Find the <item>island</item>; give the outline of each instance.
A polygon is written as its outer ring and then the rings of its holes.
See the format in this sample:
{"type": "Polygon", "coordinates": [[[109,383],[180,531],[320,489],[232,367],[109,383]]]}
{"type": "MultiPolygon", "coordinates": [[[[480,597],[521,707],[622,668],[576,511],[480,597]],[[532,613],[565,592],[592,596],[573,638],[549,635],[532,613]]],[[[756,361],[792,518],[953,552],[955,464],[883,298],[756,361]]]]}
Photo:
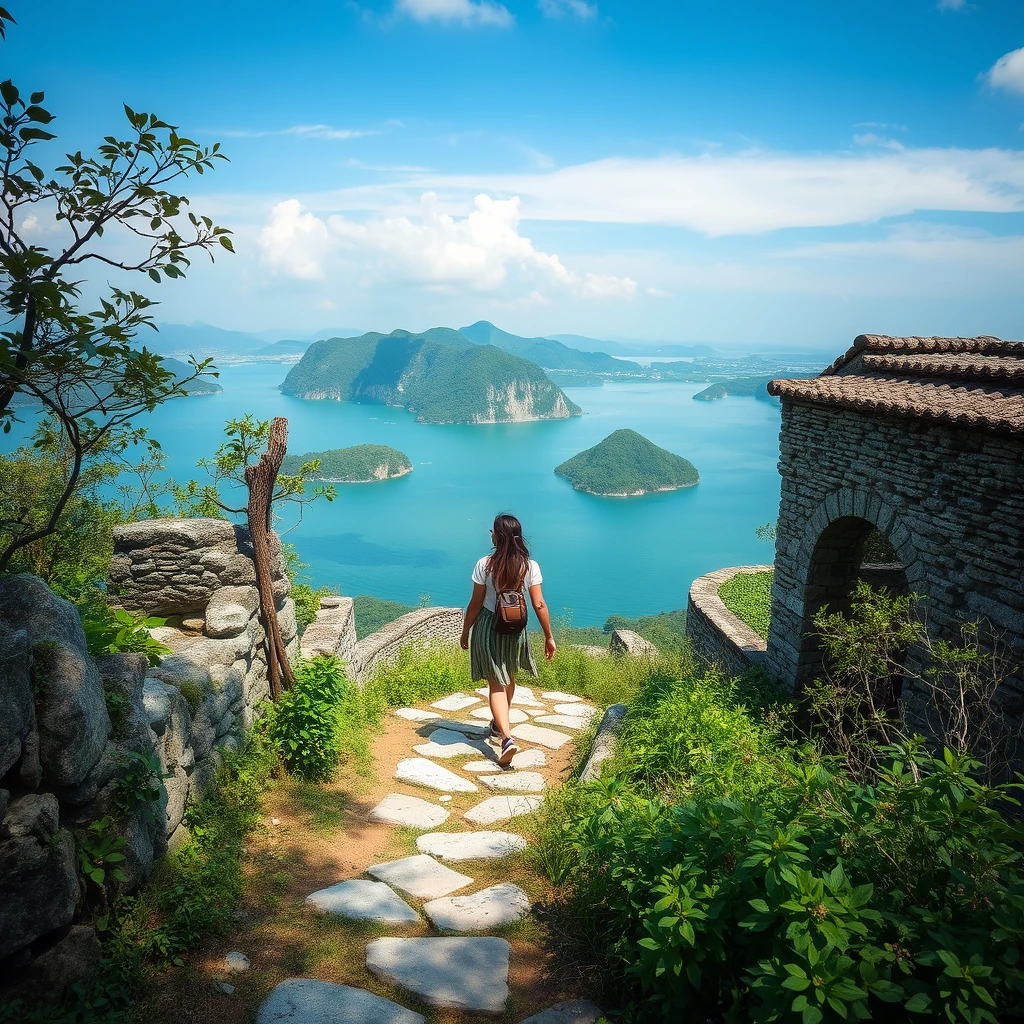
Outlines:
{"type": "Polygon", "coordinates": [[[310,475],[311,479],[336,483],[368,483],[398,478],[412,472],[413,466],[408,457],[400,451],[385,445],[364,444],[345,448],[286,456],[282,463],[281,472],[287,475],[297,474],[301,466],[314,460],[320,460],[319,470],[310,475]]]}
{"type": "Polygon", "coordinates": [[[582,452],[558,466],[554,472],[570,481],[575,489],[602,496],[628,497],[695,486],[699,481],[699,473],[688,460],[657,446],[633,429],[620,429],[612,433],[597,445],[582,452]]]}
{"type": "Polygon", "coordinates": [[[330,338],[312,343],[281,384],[282,393],[305,399],[346,401],[406,407],[421,422],[439,424],[487,424],[565,418],[582,414],[580,408],[571,402],[536,363],[489,345],[476,344],[450,328],[434,328],[418,335],[400,329],[386,335],[373,332],[354,338],[330,338]]]}
{"type": "MultiPolygon", "coordinates": [[[[223,387],[210,375],[206,374],[194,378],[184,385],[184,393],[190,396],[223,393],[223,387]]],[[[171,372],[175,375],[175,380],[180,383],[193,375],[195,371],[191,365],[172,357],[163,356],[161,365],[164,370],[171,372]]]]}

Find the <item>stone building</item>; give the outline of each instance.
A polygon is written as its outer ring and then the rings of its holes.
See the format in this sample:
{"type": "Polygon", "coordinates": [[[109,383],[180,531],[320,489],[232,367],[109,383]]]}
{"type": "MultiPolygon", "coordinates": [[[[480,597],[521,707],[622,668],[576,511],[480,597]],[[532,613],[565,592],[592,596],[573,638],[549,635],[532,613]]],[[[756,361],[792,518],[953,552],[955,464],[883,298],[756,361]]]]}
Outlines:
{"type": "MultiPolygon", "coordinates": [[[[922,608],[931,634],[956,640],[961,622],[978,621],[1019,667],[1024,658],[1024,344],[992,338],[931,338],[861,335],[844,355],[815,379],[772,381],[768,390],[782,399],[780,467],[782,482],[766,664],[774,676],[797,688],[819,671],[822,657],[812,634],[812,617],[823,605],[842,610],[856,579],[867,576],[924,597],[922,608]],[[878,545],[877,529],[891,545],[887,566],[866,567],[865,543],[878,545]]],[[[1024,706],[1024,673],[1017,667],[1000,690],[1005,709],[1017,716],[1024,706]]],[[[907,681],[901,693],[909,718],[919,721],[925,713],[925,694],[907,681]]]]}

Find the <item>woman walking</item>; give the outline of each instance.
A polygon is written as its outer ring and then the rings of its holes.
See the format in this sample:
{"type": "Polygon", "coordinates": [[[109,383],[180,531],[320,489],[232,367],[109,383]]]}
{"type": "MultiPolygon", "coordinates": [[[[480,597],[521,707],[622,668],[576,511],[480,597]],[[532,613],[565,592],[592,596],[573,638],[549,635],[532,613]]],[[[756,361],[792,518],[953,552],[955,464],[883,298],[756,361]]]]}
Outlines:
{"type": "Polygon", "coordinates": [[[470,650],[472,680],[488,682],[491,714],[491,736],[501,741],[499,764],[508,766],[518,749],[510,733],[509,710],[513,701],[518,671],[524,671],[536,677],[537,669],[529,645],[525,626],[527,606],[522,594],[525,589],[545,635],[545,658],[550,661],[557,652],[548,611],[541,589],[542,575],[537,562],[532,560],[523,538],[521,524],[513,515],[501,514],[495,518],[491,535],[493,553],[478,560],[472,574],[473,592],[465,614],[461,647],[470,650]]]}

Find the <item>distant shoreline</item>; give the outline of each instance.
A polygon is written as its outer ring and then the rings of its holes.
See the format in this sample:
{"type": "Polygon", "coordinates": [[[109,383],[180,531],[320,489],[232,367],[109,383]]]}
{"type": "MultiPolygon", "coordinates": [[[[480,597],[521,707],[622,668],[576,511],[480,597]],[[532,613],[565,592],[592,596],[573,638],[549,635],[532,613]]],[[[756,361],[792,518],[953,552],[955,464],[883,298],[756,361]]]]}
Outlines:
{"type": "Polygon", "coordinates": [[[574,485],[573,489],[581,492],[590,494],[594,496],[604,497],[625,498],[673,491],[696,486],[701,481],[697,480],[696,482],[660,487],[650,490],[641,490],[630,492],[597,492],[584,487],[578,487],[574,485]]]}
{"type": "Polygon", "coordinates": [[[361,484],[369,484],[385,482],[391,480],[407,475],[413,471],[413,467],[410,466],[392,474],[385,476],[362,480],[355,480],[318,475],[307,477],[308,480],[321,482],[358,485],[361,484]]]}

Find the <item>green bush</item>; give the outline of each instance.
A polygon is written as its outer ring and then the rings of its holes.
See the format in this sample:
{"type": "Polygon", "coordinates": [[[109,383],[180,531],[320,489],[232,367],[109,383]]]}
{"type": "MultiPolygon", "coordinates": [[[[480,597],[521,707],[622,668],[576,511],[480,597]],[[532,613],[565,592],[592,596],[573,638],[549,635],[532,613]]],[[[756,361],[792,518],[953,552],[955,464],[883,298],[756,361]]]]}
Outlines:
{"type": "Polygon", "coordinates": [[[737,573],[719,587],[719,595],[726,607],[763,638],[767,640],[770,620],[771,588],[773,577],[773,571],[752,573],[737,573]]]}
{"type": "Polygon", "coordinates": [[[783,708],[771,701],[767,713],[744,706],[764,687],[757,679],[735,684],[714,678],[647,685],[630,711],[618,755],[603,780],[561,795],[565,827],[542,832],[543,860],[556,868],[571,861],[561,928],[568,953],[588,961],[604,997],[629,1006],[638,1020],[697,1019],[748,1021],[936,1020],[993,1023],[1024,1011],[1024,883],[1021,827],[1000,812],[1013,799],[1011,787],[986,787],[974,779],[978,765],[967,756],[929,756],[920,741],[889,749],[871,784],[860,781],[806,747],[787,741],[783,708]]]}
{"type": "Polygon", "coordinates": [[[86,635],[87,647],[90,654],[95,657],[114,653],[129,652],[145,654],[151,666],[157,665],[164,656],[171,653],[170,649],[152,637],[148,630],[165,625],[166,619],[155,617],[135,616],[123,609],[110,607],[101,593],[93,592],[76,605],[86,635]]]}
{"type": "Polygon", "coordinates": [[[296,672],[295,687],[283,692],[269,714],[269,736],[289,773],[307,781],[327,781],[333,777],[337,769],[341,752],[339,708],[347,684],[341,664],[336,658],[321,656],[302,663],[296,672]]]}

